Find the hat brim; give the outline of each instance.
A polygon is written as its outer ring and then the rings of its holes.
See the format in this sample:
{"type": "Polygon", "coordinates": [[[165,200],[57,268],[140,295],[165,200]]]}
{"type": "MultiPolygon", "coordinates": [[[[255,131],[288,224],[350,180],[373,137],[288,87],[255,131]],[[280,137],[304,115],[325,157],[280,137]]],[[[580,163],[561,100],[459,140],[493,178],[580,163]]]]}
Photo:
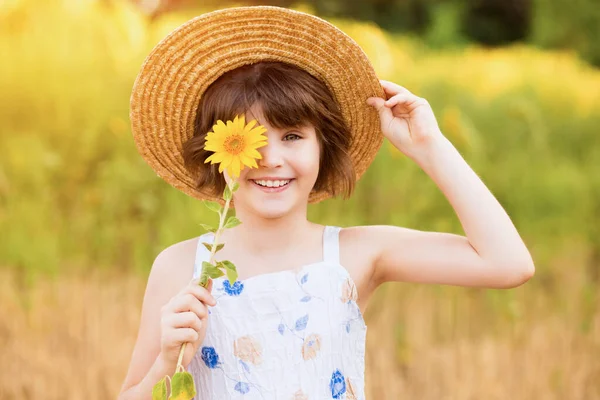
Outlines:
{"type": "MultiPolygon", "coordinates": [[[[153,49],[144,62],[134,84],[130,101],[130,117],[133,136],[138,150],[144,159],[159,176],[174,187],[197,199],[220,200],[206,190],[196,188],[194,176],[183,166],[182,146],[194,133],[195,114],[202,95],[212,82],[226,72],[244,65],[264,61],[280,61],[297,65],[324,82],[336,98],[353,137],[349,154],[355,169],[356,179],[360,178],[373,160],[383,141],[378,113],[365,102],[371,96],[385,97],[384,91],[366,54],[354,40],[330,23],[316,16],[286,8],[270,6],[250,6],[222,9],[201,15],[176,28],[153,49]]],[[[315,203],[330,197],[328,192],[312,192],[308,202],[315,203]]]]}

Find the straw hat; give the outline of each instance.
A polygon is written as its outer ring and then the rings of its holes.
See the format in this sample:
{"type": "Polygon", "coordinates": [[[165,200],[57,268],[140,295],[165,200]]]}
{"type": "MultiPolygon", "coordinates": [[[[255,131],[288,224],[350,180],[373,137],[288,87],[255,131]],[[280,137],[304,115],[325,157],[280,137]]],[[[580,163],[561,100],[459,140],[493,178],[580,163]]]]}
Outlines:
{"type": "MultiPolygon", "coordinates": [[[[357,179],[362,175],[374,158],[383,141],[378,113],[366,103],[367,98],[373,96],[385,97],[384,91],[368,58],[356,42],[332,24],[316,16],[285,8],[270,6],[250,6],[223,9],[207,13],[194,18],[175,29],[154,48],[144,62],[134,84],[130,102],[130,116],[134,140],[141,155],[160,177],[176,188],[195,198],[217,200],[214,196],[195,187],[195,178],[184,166],[181,147],[194,133],[195,114],[201,97],[208,86],[224,73],[240,66],[266,60],[286,62],[300,67],[323,81],[332,92],[353,135],[350,156],[354,165],[357,179]]],[[[330,197],[325,191],[310,194],[309,202],[314,203],[330,197]]]]}

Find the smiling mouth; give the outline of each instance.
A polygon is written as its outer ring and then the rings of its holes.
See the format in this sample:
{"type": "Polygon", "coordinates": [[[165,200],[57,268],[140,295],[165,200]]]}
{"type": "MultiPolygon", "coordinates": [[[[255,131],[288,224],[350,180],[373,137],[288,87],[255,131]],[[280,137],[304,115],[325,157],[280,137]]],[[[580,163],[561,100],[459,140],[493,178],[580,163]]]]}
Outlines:
{"type": "Polygon", "coordinates": [[[282,180],[271,181],[255,180],[249,180],[255,185],[261,189],[270,192],[280,191],[288,187],[294,179],[282,180]]]}

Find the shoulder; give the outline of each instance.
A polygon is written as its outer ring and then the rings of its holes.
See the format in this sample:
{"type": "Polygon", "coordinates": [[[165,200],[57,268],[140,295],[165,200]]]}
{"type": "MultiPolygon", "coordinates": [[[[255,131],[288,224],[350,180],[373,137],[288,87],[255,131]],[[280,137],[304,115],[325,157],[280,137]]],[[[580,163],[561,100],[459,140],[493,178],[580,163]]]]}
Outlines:
{"type": "Polygon", "coordinates": [[[176,292],[189,283],[192,278],[195,258],[199,237],[195,237],[171,245],[162,250],[156,257],[153,263],[148,280],[148,286],[154,288],[160,287],[162,292],[171,293],[176,292]]]}
{"type": "Polygon", "coordinates": [[[380,226],[373,225],[371,226],[353,226],[341,228],[339,236],[340,244],[340,251],[351,257],[360,256],[362,262],[370,265],[374,265],[381,249],[379,245],[390,233],[390,229],[395,231],[404,230],[404,228],[380,225],[380,226]]]}
{"type": "Polygon", "coordinates": [[[365,311],[369,299],[379,284],[374,274],[375,270],[376,252],[372,247],[372,243],[368,240],[369,236],[369,229],[365,226],[355,226],[353,227],[344,227],[340,229],[339,238],[340,263],[347,269],[353,280],[356,283],[359,296],[358,302],[361,310],[365,311]]]}
{"type": "Polygon", "coordinates": [[[398,242],[398,240],[409,240],[419,235],[423,235],[423,232],[403,227],[387,225],[371,225],[369,226],[355,226],[341,229],[340,234],[340,241],[345,241],[348,245],[371,249],[372,256],[376,257],[381,248],[386,243],[391,240],[398,242]]]}
{"type": "Polygon", "coordinates": [[[416,231],[406,228],[396,226],[384,225],[371,225],[367,226],[354,226],[341,228],[340,233],[340,243],[341,243],[352,248],[367,249],[371,249],[370,254],[372,256],[376,256],[379,245],[392,235],[397,239],[398,236],[407,238],[410,238],[416,231]]]}
{"type": "Polygon", "coordinates": [[[401,246],[412,238],[418,231],[402,227],[387,225],[368,225],[364,226],[353,226],[340,229],[340,254],[342,262],[353,263],[361,263],[361,269],[367,269],[362,273],[369,276],[370,284],[376,287],[382,282],[376,271],[376,265],[382,253],[383,249],[389,246],[392,241],[395,246],[401,246]]]}

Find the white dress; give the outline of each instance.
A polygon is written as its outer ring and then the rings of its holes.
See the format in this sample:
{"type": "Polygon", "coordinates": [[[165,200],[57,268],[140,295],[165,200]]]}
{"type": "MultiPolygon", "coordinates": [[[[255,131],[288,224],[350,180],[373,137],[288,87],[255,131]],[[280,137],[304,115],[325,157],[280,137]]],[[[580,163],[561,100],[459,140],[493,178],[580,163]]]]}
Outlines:
{"type": "MultiPolygon", "coordinates": [[[[292,400],[351,399],[364,399],[365,344],[367,327],[356,301],[357,295],[356,287],[347,270],[339,263],[339,227],[325,226],[323,240],[323,260],[294,269],[256,275],[230,285],[226,276],[214,279],[212,293],[218,304],[209,308],[209,319],[206,337],[187,369],[193,376],[197,391],[196,400],[239,399],[288,399],[292,400]]],[[[202,261],[208,261],[209,252],[201,242],[213,243],[214,235],[208,232],[199,239],[194,269],[194,279],[200,275],[202,261]]]]}

